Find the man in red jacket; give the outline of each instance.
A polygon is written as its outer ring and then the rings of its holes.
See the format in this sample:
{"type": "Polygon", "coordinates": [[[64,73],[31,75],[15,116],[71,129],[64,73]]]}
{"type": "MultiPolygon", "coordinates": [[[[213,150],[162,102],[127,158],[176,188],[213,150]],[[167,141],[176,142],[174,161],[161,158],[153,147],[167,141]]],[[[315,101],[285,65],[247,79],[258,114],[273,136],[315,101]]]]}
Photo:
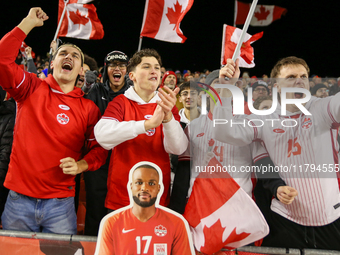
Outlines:
{"type": "Polygon", "coordinates": [[[15,64],[15,58],[23,40],[34,27],[42,26],[49,17],[39,8],[32,8],[26,18],[15,28],[0,40],[0,85],[17,101],[17,117],[14,135],[14,142],[8,171],[4,185],[10,190],[2,218],[3,229],[66,234],[76,234],[77,229],[74,205],[75,186],[74,175],[87,170],[96,170],[105,162],[107,151],[100,147],[94,137],[93,128],[100,117],[99,108],[91,101],[83,98],[83,92],[75,86],[78,77],[81,73],[84,59],[83,54],[77,46],[70,44],[59,46],[50,65],[54,73],[42,81],[33,74],[24,71],[15,64]]]}
{"type": "Polygon", "coordinates": [[[111,210],[116,210],[129,204],[129,199],[127,191],[125,188],[128,181],[128,175],[129,171],[133,165],[140,161],[149,161],[158,165],[163,171],[164,183],[164,192],[160,201],[161,205],[168,206],[170,197],[170,168],[169,153],[177,155],[182,153],[186,150],[188,143],[187,139],[179,123],[180,119],[177,109],[175,106],[176,98],[179,88],[177,88],[173,91],[166,86],[162,89],[161,88],[156,91],[160,79],[161,73],[160,69],[162,64],[160,55],[154,49],[145,49],[136,52],[130,60],[128,67],[129,78],[135,85],[127,90],[123,94],[116,97],[109,103],[102,118],[96,125],[94,130],[96,138],[103,148],[112,149],[112,155],[110,161],[108,179],[108,192],[106,197],[105,206],[111,210]]]}

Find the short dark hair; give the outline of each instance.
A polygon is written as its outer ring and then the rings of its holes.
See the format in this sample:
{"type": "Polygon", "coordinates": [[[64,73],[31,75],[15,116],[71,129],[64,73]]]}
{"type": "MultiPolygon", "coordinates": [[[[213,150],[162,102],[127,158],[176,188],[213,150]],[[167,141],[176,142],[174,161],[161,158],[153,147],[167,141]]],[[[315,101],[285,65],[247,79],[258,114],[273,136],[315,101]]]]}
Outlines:
{"type": "Polygon", "coordinates": [[[88,65],[91,71],[95,71],[94,70],[98,71],[98,66],[97,61],[93,58],[86,54],[84,54],[84,63],[88,65]]]}
{"type": "Polygon", "coordinates": [[[310,70],[305,60],[302,60],[304,59],[293,56],[289,56],[291,57],[282,58],[284,59],[279,60],[273,68],[270,75],[270,78],[277,78],[281,70],[281,68],[290,65],[300,65],[304,66],[307,71],[307,72],[309,76],[310,70]]]}
{"type": "Polygon", "coordinates": [[[128,68],[128,72],[135,70],[136,66],[142,62],[142,58],[145,57],[155,57],[157,60],[160,66],[162,66],[162,63],[161,58],[157,51],[153,49],[150,49],[146,48],[148,49],[143,49],[135,53],[132,58],[131,58],[127,67],[128,68]]]}
{"type": "Polygon", "coordinates": [[[184,90],[186,89],[195,90],[199,93],[200,93],[200,90],[197,83],[192,81],[187,81],[189,82],[185,82],[183,83],[179,86],[180,90],[178,94],[179,94],[184,90]]]}
{"type": "Polygon", "coordinates": [[[138,169],[143,168],[152,169],[156,171],[159,178],[159,173],[157,169],[154,167],[150,165],[146,164],[139,166],[135,169],[134,169],[133,173],[138,169]]]}

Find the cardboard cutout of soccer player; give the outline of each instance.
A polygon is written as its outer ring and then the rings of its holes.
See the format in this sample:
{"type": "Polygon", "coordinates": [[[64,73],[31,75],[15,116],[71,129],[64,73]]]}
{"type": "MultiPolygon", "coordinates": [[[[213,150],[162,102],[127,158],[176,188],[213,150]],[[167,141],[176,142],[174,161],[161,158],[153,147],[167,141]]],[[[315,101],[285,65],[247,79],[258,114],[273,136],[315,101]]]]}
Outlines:
{"type": "Polygon", "coordinates": [[[143,161],[133,166],[129,173],[129,181],[127,185],[130,201],[130,205],[117,210],[104,217],[101,222],[99,232],[95,255],[130,254],[170,255],[195,254],[191,235],[188,224],[183,216],[165,207],[159,205],[159,201],[164,189],[162,180],[163,178],[161,169],[154,163],[143,161]]]}

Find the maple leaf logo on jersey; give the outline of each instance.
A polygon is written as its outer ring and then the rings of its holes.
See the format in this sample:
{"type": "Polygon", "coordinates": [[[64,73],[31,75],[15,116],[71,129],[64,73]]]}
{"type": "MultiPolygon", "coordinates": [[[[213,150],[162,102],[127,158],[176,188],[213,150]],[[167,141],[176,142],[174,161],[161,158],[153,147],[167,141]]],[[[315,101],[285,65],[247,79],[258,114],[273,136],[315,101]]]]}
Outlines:
{"type": "Polygon", "coordinates": [[[263,6],[260,7],[260,12],[255,12],[254,16],[256,17],[258,21],[262,20],[266,20],[268,16],[270,13],[270,12],[268,9],[266,12],[266,8],[263,6]]]}
{"type": "Polygon", "coordinates": [[[155,133],[156,129],[154,128],[147,130],[146,133],[147,136],[153,136],[155,133]]]}
{"type": "Polygon", "coordinates": [[[57,120],[60,124],[64,125],[68,123],[69,122],[69,118],[65,113],[61,113],[57,115],[57,120]]]}
{"type": "Polygon", "coordinates": [[[79,11],[78,9],[76,12],[71,12],[73,11],[68,12],[71,14],[69,16],[71,20],[75,25],[78,24],[79,24],[79,28],[77,29],[80,29],[80,25],[85,25],[89,20],[86,16],[82,16],[80,12],[79,11]]]}
{"type": "Polygon", "coordinates": [[[161,236],[162,237],[166,235],[167,234],[167,230],[164,226],[160,225],[159,225],[157,226],[156,226],[154,231],[157,236],[161,236]]]}
{"type": "Polygon", "coordinates": [[[176,24],[180,16],[183,12],[182,11],[182,5],[179,4],[177,0],[176,4],[174,4],[174,11],[173,8],[168,8],[168,13],[166,15],[171,24],[175,24],[173,31],[176,27],[176,24]]]}
{"type": "Polygon", "coordinates": [[[310,118],[305,118],[302,124],[302,128],[307,129],[308,129],[312,126],[312,122],[310,118]]]}

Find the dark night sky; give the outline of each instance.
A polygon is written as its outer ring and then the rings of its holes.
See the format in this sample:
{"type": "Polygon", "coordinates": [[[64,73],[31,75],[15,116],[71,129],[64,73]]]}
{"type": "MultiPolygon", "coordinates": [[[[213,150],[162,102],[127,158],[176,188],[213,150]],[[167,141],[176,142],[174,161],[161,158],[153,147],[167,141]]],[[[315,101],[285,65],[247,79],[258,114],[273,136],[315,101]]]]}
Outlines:
{"type": "MultiPolygon", "coordinates": [[[[248,33],[253,34],[264,30],[264,37],[253,44],[255,51],[255,68],[248,70],[250,74],[260,76],[264,73],[269,74],[272,67],[279,58],[294,55],[305,59],[311,68],[311,74],[336,77],[340,76],[339,63],[340,52],[339,46],[340,17],[339,13],[340,1],[274,0],[259,0],[258,4],[274,4],[288,9],[287,14],[267,27],[249,27],[248,33]]],[[[159,41],[144,37],[142,47],[155,48],[162,55],[163,65],[167,68],[196,71],[201,71],[205,68],[212,70],[219,68],[221,50],[222,30],[223,24],[233,25],[234,15],[234,0],[195,0],[191,9],[184,18],[181,24],[181,29],[188,40],[183,44],[178,44],[159,41]]],[[[96,3],[98,16],[104,27],[105,35],[102,40],[94,41],[89,41],[70,38],[60,38],[64,41],[73,42],[82,48],[84,52],[95,58],[101,67],[105,55],[112,50],[121,50],[131,57],[137,49],[144,11],[145,1],[141,0],[101,0],[96,3]]],[[[20,22],[22,18],[26,16],[30,7],[39,6],[48,14],[50,18],[43,27],[34,29],[25,41],[38,54],[45,54],[49,49],[49,45],[57,28],[58,0],[35,0],[21,1],[5,1],[2,5],[2,9],[0,33],[1,37],[20,22]]]]}

